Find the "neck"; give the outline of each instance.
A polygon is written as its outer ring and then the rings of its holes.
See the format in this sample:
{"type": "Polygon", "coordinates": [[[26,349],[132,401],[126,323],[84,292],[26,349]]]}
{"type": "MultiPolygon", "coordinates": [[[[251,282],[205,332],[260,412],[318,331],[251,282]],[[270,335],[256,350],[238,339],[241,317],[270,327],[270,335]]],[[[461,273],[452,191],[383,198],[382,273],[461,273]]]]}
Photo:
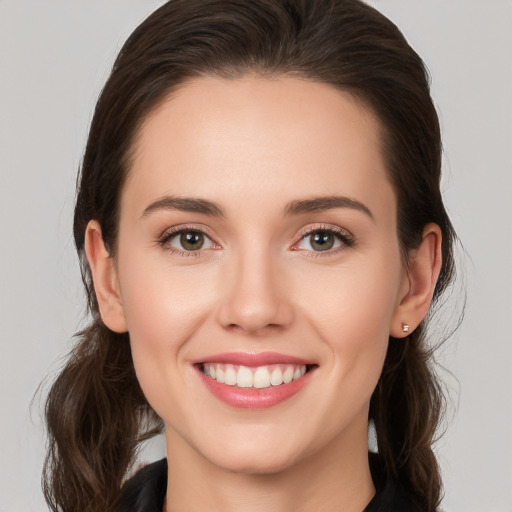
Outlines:
{"type": "Polygon", "coordinates": [[[280,471],[263,474],[252,474],[230,471],[213,464],[199,454],[174,432],[168,430],[166,434],[169,466],[168,487],[165,512],[191,512],[207,510],[211,512],[279,512],[300,511],[331,512],[337,510],[348,512],[361,512],[375,493],[368,462],[367,439],[347,445],[341,440],[336,440],[323,450],[301,460],[280,471]]]}

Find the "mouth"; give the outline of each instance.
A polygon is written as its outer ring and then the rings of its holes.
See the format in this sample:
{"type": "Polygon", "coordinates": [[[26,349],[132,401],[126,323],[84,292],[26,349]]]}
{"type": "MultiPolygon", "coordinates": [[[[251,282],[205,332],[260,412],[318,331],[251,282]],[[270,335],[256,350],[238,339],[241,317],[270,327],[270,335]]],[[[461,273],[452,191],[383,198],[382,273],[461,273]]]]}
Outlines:
{"type": "Polygon", "coordinates": [[[264,389],[288,384],[299,379],[312,369],[314,365],[298,364],[275,364],[253,367],[223,363],[204,363],[199,365],[201,370],[207,377],[214,380],[218,383],[240,388],[264,389]]]}
{"type": "Polygon", "coordinates": [[[193,364],[201,379],[211,393],[217,398],[231,407],[247,409],[263,409],[274,406],[292,397],[305,387],[311,378],[318,365],[298,358],[271,353],[255,354],[247,354],[236,353],[232,354],[221,354],[193,364]]]}

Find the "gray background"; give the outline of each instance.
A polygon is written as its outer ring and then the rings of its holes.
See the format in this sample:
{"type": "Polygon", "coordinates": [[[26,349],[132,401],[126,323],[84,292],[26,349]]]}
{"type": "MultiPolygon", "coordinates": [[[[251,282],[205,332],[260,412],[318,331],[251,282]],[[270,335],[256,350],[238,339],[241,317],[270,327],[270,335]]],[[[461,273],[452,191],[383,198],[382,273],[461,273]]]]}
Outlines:
{"type": "MultiPolygon", "coordinates": [[[[133,28],[161,2],[154,0],[0,0],[0,397],[0,512],[45,510],[38,479],[45,445],[37,398],[30,410],[30,402],[39,383],[58,367],[59,359],[69,348],[69,339],[83,320],[83,299],[71,235],[75,172],[79,164],[94,103],[117,50],[133,28]]],[[[468,256],[463,256],[468,299],[464,323],[439,356],[455,377],[445,376],[452,398],[448,432],[437,445],[446,485],[445,509],[451,512],[512,512],[512,371],[512,350],[510,320],[512,316],[512,149],[512,1],[503,0],[372,0],[373,4],[397,23],[426,62],[433,75],[433,95],[440,113],[445,145],[445,175],[443,185],[448,208],[468,256]]],[[[147,451],[147,457],[157,457],[163,447],[159,440],[147,451]]],[[[457,321],[457,301],[453,301],[445,320],[457,321]]]]}

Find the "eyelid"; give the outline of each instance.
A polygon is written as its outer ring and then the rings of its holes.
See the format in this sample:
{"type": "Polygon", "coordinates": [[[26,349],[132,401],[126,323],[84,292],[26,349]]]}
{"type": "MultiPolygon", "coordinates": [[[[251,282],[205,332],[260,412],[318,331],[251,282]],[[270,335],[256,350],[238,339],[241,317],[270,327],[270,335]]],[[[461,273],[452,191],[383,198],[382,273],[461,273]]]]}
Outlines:
{"type": "Polygon", "coordinates": [[[328,256],[342,251],[355,245],[356,241],[354,236],[347,230],[336,225],[328,224],[312,224],[314,225],[309,225],[301,229],[296,236],[296,241],[292,244],[291,249],[297,251],[302,251],[312,253],[316,256],[328,256]],[[342,243],[341,247],[336,248],[324,251],[314,251],[306,249],[300,249],[296,246],[309,235],[320,231],[331,233],[335,235],[342,243]]]}
{"type": "MultiPolygon", "coordinates": [[[[328,256],[339,252],[355,245],[356,241],[354,236],[347,230],[336,225],[328,224],[313,224],[302,228],[297,234],[294,241],[291,246],[291,250],[312,253],[316,256],[328,256]],[[342,246],[336,248],[324,251],[314,251],[306,249],[300,249],[296,246],[308,236],[319,231],[328,232],[334,234],[341,242],[342,246]]],[[[204,255],[205,251],[217,250],[222,248],[211,231],[207,226],[199,224],[183,224],[167,228],[156,238],[159,245],[173,253],[179,254],[188,257],[196,257],[204,255]],[[213,246],[205,249],[199,249],[196,251],[191,251],[181,250],[168,245],[169,240],[181,233],[188,231],[196,231],[201,233],[210,240],[213,246]]]]}
{"type": "Polygon", "coordinates": [[[173,226],[164,230],[157,238],[157,244],[174,254],[178,254],[187,257],[195,257],[202,256],[207,251],[220,249],[221,245],[215,240],[215,238],[207,227],[203,225],[191,224],[180,224],[182,225],[173,226]],[[193,251],[181,250],[175,247],[168,245],[168,242],[179,234],[188,231],[194,231],[203,234],[213,245],[213,247],[209,247],[205,249],[200,249],[193,251]]]}

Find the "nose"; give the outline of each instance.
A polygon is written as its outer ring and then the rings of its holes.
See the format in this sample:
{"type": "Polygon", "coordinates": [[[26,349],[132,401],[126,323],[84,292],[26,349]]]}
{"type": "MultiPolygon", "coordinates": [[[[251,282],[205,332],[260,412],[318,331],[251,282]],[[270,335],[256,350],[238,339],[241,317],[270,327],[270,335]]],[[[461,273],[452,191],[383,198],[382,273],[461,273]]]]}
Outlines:
{"type": "Polygon", "coordinates": [[[289,326],[293,319],[293,308],[286,289],[286,280],[283,272],[269,254],[262,251],[247,251],[226,266],[222,298],[218,312],[219,323],[226,329],[239,331],[256,336],[265,334],[270,331],[282,330],[289,326]]]}

